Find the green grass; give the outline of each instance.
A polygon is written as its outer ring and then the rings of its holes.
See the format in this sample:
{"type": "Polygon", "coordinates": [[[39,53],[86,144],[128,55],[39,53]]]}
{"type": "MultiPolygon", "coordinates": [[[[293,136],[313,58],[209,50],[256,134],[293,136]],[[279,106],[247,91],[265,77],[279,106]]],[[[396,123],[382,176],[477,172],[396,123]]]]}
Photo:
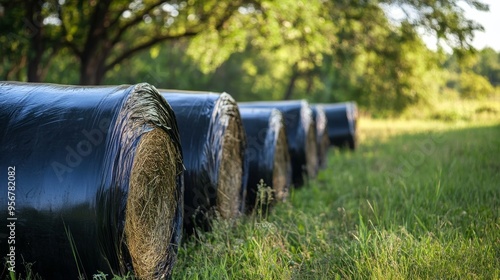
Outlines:
{"type": "Polygon", "coordinates": [[[174,279],[487,279],[500,279],[500,122],[491,120],[479,122],[463,121],[445,122],[433,121],[374,120],[360,119],[360,149],[353,153],[330,150],[328,169],[321,172],[318,177],[307,186],[293,191],[289,201],[274,208],[268,216],[256,215],[230,222],[222,221],[215,222],[213,231],[184,242],[179,252],[179,259],[174,272],[174,279]]]}

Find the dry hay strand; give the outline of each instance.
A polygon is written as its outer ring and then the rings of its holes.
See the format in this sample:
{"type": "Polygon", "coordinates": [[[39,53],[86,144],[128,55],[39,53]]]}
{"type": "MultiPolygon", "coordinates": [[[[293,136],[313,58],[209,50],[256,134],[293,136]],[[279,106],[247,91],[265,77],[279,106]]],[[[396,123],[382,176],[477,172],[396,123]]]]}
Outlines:
{"type": "Polygon", "coordinates": [[[272,186],[274,191],[275,201],[283,201],[287,200],[289,187],[291,180],[291,166],[290,155],[288,150],[288,146],[285,128],[282,124],[278,132],[274,156],[272,186]]]}
{"type": "Polygon", "coordinates": [[[314,178],[316,175],[318,168],[317,169],[318,163],[318,157],[317,146],[316,133],[314,125],[314,122],[310,122],[307,128],[306,143],[305,142],[306,164],[306,170],[308,178],[314,178]]]}
{"type": "Polygon", "coordinates": [[[236,117],[230,115],[226,115],[227,121],[227,125],[222,142],[222,152],[219,173],[219,177],[217,189],[217,209],[222,218],[233,218],[238,216],[241,203],[240,198],[240,194],[242,183],[243,168],[242,147],[241,143],[243,136],[242,125],[238,122],[236,117]]]}
{"type": "Polygon", "coordinates": [[[167,133],[157,128],[142,136],[137,148],[131,172],[128,198],[126,208],[125,232],[127,245],[129,250],[136,276],[141,279],[160,279],[164,278],[163,271],[167,262],[175,258],[175,253],[169,250],[172,234],[172,226],[178,201],[177,192],[177,165],[180,155],[174,143],[167,133]]]}

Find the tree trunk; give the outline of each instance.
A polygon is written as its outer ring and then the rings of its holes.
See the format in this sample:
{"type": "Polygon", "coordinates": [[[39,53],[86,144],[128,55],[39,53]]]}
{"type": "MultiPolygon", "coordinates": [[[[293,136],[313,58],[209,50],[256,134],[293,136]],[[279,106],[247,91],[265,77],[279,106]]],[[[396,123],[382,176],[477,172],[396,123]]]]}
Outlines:
{"type": "Polygon", "coordinates": [[[82,85],[97,85],[101,84],[105,74],[105,67],[106,55],[98,55],[91,53],[88,55],[80,57],[81,64],[80,65],[80,79],[79,83],[82,85]]]}
{"type": "Polygon", "coordinates": [[[26,13],[27,18],[26,22],[25,27],[29,29],[31,34],[30,43],[30,52],[28,55],[28,65],[27,74],[28,82],[41,82],[41,68],[42,57],[44,53],[44,45],[42,23],[41,8],[41,3],[40,1],[32,3],[28,0],[27,5],[26,13]]]}
{"type": "Polygon", "coordinates": [[[310,95],[311,93],[312,95],[312,91],[314,84],[314,77],[312,73],[309,73],[308,78],[307,76],[307,81],[306,94],[310,95]]]}
{"type": "Polygon", "coordinates": [[[27,60],[27,56],[25,55],[23,55],[18,63],[10,68],[4,76],[2,76],[2,79],[5,80],[16,80],[20,81],[22,76],[21,73],[25,71],[24,70],[26,66],[27,60]]]}
{"type": "Polygon", "coordinates": [[[299,77],[299,73],[297,69],[297,64],[295,64],[292,69],[292,74],[291,76],[287,87],[285,93],[283,100],[289,100],[292,98],[294,87],[295,89],[295,84],[296,82],[299,77]]]}
{"type": "Polygon", "coordinates": [[[82,52],[78,54],[80,61],[80,85],[99,85],[102,81],[106,71],[106,59],[112,47],[110,40],[107,36],[107,31],[105,24],[110,5],[113,0],[101,0],[103,1],[98,1],[92,13],[90,20],[90,26],[82,52]]]}

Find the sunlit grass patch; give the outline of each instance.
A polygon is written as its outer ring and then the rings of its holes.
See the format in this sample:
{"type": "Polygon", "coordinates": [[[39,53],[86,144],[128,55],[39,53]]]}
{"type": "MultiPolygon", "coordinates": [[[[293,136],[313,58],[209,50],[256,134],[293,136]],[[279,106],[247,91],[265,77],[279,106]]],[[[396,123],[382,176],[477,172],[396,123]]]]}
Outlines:
{"type": "Polygon", "coordinates": [[[500,176],[500,125],[494,120],[482,123],[468,122],[451,123],[434,121],[376,120],[360,119],[360,147],[355,153],[330,150],[329,167],[307,186],[292,191],[289,201],[273,208],[268,217],[251,216],[235,222],[216,222],[213,232],[205,233],[198,239],[187,240],[181,249],[174,277],[188,279],[427,279],[497,279],[500,275],[500,176]]]}

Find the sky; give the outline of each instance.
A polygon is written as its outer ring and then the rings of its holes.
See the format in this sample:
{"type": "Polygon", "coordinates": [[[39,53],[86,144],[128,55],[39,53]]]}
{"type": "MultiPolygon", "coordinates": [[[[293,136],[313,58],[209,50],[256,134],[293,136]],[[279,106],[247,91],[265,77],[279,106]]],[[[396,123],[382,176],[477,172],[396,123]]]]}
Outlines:
{"type": "MultiPolygon", "coordinates": [[[[472,44],[477,49],[482,49],[486,47],[490,47],[500,53],[500,0],[482,0],[482,2],[489,5],[489,12],[484,12],[478,11],[468,5],[462,1],[459,1],[459,5],[464,9],[465,15],[467,18],[475,21],[485,27],[483,32],[476,31],[472,44]]],[[[390,20],[394,22],[398,22],[407,16],[402,10],[394,6],[383,6],[386,13],[390,20]]],[[[420,33],[423,39],[427,44],[429,48],[434,50],[437,48],[435,36],[430,35],[421,28],[420,33]]],[[[442,45],[444,50],[451,51],[451,49],[445,45],[442,45]]]]}
{"type": "Polygon", "coordinates": [[[476,32],[475,37],[472,43],[473,46],[478,49],[481,49],[485,47],[490,47],[496,50],[497,52],[500,51],[500,0],[483,0],[483,2],[489,5],[490,11],[488,12],[480,12],[476,10],[470,8],[466,5],[464,6],[467,17],[474,20],[479,23],[482,24],[485,30],[484,32],[476,32]]]}

